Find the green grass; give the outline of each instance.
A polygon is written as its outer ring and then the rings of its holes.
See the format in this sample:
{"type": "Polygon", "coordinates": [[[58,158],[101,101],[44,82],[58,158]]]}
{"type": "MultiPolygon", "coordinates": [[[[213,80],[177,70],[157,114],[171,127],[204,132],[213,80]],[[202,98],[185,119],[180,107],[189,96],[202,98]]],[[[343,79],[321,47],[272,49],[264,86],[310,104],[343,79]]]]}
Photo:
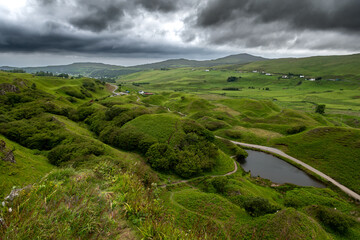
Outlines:
{"type": "Polygon", "coordinates": [[[11,141],[0,135],[0,139],[6,142],[7,149],[11,150],[15,149],[14,154],[16,163],[5,162],[0,159],[0,198],[2,198],[9,194],[13,186],[20,187],[33,183],[39,180],[54,168],[48,161],[46,157],[40,152],[36,150],[31,150],[24,147],[16,143],[11,141]]]}
{"type": "Polygon", "coordinates": [[[360,65],[360,54],[353,54],[355,55],[341,56],[325,56],[302,58],[297,59],[293,58],[270,60],[255,62],[246,65],[240,68],[246,70],[262,70],[273,73],[281,73],[286,74],[290,73],[307,75],[311,77],[316,77],[321,76],[329,78],[336,78],[355,79],[357,80],[360,76],[359,63],[360,65]]]}
{"type": "Polygon", "coordinates": [[[210,193],[204,193],[197,190],[190,189],[177,192],[175,192],[173,197],[175,201],[183,206],[190,211],[194,211],[202,215],[209,217],[218,219],[224,221],[228,220],[234,217],[238,219],[243,217],[247,218],[248,216],[244,210],[242,210],[237,206],[230,202],[226,199],[216,194],[210,193]]]}
{"type": "Polygon", "coordinates": [[[159,142],[164,142],[168,141],[175,131],[177,131],[176,127],[178,122],[180,118],[173,114],[166,113],[164,114],[149,114],[143,115],[127,123],[123,127],[125,128],[129,126],[134,126],[140,131],[151,136],[156,138],[159,142]]]}

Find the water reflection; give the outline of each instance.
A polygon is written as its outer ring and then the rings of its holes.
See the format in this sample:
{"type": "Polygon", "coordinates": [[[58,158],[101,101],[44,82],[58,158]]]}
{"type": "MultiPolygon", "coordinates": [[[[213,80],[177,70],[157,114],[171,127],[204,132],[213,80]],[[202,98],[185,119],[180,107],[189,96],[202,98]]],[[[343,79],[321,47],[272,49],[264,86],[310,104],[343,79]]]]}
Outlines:
{"type": "Polygon", "coordinates": [[[283,184],[284,183],[292,183],[300,186],[304,186],[325,187],[325,185],[315,179],[303,171],[284,161],[278,158],[266,153],[251,150],[247,150],[249,156],[243,161],[239,162],[245,171],[251,171],[251,175],[255,177],[259,176],[270,180],[275,183],[283,184]]]}

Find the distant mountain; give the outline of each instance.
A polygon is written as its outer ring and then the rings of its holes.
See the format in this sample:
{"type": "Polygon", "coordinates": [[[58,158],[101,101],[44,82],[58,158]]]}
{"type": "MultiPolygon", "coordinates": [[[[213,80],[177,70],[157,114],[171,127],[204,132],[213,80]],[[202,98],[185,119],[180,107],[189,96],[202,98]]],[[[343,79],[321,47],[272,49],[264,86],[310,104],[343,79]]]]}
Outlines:
{"type": "Polygon", "coordinates": [[[136,66],[137,68],[148,69],[170,68],[191,67],[212,67],[222,65],[232,65],[239,64],[237,65],[244,64],[259,61],[266,60],[266,58],[259,57],[247,54],[238,54],[236,55],[232,55],[225,57],[213,60],[208,60],[202,61],[183,59],[173,59],[160,62],[156,63],[142,65],[136,66]]]}
{"type": "MultiPolygon", "coordinates": [[[[149,64],[140,65],[136,66],[128,67],[98,63],[85,62],[81,63],[75,63],[67,65],[50,66],[38,67],[28,67],[20,68],[29,73],[33,73],[41,71],[47,72],[58,73],[65,73],[73,75],[80,75],[92,77],[115,77],[149,69],[171,68],[192,67],[212,67],[222,65],[237,65],[249,63],[257,61],[266,60],[265,58],[254,56],[247,54],[240,54],[236,55],[233,55],[213,60],[198,61],[194,60],[182,59],[175,59],[149,64]]],[[[9,70],[16,69],[15,67],[3,66],[5,67],[0,67],[0,69],[9,70]]]]}

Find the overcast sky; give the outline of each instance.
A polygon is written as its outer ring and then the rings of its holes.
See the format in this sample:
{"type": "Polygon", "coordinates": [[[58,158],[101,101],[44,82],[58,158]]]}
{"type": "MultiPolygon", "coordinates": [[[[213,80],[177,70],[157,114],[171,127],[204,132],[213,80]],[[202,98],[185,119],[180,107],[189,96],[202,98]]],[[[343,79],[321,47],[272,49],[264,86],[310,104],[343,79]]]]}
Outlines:
{"type": "Polygon", "coordinates": [[[0,65],[23,66],[31,66],[61,64],[84,61],[101,62],[127,66],[172,58],[211,59],[237,53],[246,53],[271,58],[360,53],[360,0],[180,0],[19,0],[0,0],[0,65]]]}

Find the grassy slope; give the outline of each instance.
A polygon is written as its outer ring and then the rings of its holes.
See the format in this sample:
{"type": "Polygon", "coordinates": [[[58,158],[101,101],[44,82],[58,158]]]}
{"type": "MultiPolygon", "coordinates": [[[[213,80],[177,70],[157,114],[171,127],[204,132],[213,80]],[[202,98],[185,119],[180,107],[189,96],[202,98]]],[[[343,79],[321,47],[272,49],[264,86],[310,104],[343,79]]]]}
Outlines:
{"type": "Polygon", "coordinates": [[[247,70],[264,70],[269,72],[278,73],[282,73],[286,74],[290,72],[292,73],[308,75],[314,77],[319,76],[323,76],[331,78],[346,78],[354,79],[358,80],[360,76],[360,54],[354,54],[356,55],[340,56],[324,56],[316,57],[300,58],[298,59],[294,58],[282,59],[270,60],[258,62],[251,63],[246,65],[241,68],[247,70]]]}
{"type": "Polygon", "coordinates": [[[50,164],[45,156],[41,155],[39,151],[33,150],[28,149],[16,143],[11,141],[0,135],[0,140],[4,140],[8,149],[15,149],[14,153],[16,164],[12,163],[6,162],[0,160],[0,200],[6,195],[10,193],[12,187],[14,186],[18,187],[27,185],[38,181],[42,177],[53,169],[56,168],[50,164]]]}

